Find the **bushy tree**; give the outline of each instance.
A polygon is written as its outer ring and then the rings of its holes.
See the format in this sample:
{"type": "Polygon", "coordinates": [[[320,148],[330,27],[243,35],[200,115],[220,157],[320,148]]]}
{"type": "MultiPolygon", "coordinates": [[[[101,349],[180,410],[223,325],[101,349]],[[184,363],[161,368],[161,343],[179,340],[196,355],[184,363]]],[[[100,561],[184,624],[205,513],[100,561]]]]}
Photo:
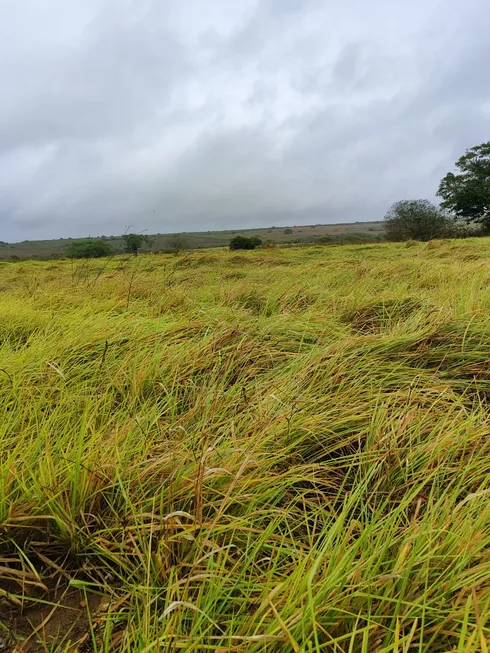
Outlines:
{"type": "Polygon", "coordinates": [[[290,228],[285,228],[283,232],[285,235],[289,235],[293,233],[293,230],[290,228]]]}
{"type": "Polygon", "coordinates": [[[449,172],[441,181],[437,195],[443,199],[441,206],[453,212],[457,217],[480,224],[490,231],[490,142],[486,142],[467,150],[463,156],[455,164],[459,171],[459,175],[449,172]]]}
{"type": "Polygon", "coordinates": [[[70,258],[82,259],[83,258],[98,258],[111,255],[113,251],[110,245],[105,241],[97,239],[87,239],[87,240],[71,243],[69,247],[65,251],[66,255],[70,258]]]}
{"type": "Polygon", "coordinates": [[[258,246],[262,245],[261,239],[257,237],[252,237],[250,238],[242,236],[235,236],[230,242],[229,246],[231,250],[253,250],[258,246]]]}
{"type": "Polygon", "coordinates": [[[124,248],[126,253],[137,255],[139,250],[145,245],[150,246],[152,242],[148,236],[141,234],[130,233],[123,235],[124,248]]]}
{"type": "Polygon", "coordinates": [[[182,235],[177,234],[166,239],[165,244],[165,248],[170,250],[176,254],[187,249],[188,247],[188,242],[186,237],[182,235]]]}
{"type": "Polygon", "coordinates": [[[450,236],[453,231],[453,224],[450,218],[440,209],[427,200],[408,200],[395,203],[384,217],[385,236],[388,240],[395,241],[416,240],[423,241],[450,236]]]}

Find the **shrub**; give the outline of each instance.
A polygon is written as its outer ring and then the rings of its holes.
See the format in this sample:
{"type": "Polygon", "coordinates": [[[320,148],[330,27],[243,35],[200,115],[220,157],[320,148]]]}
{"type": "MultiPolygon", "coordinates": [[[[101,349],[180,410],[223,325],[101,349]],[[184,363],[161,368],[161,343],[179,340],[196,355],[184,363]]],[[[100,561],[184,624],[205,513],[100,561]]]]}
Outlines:
{"type": "Polygon", "coordinates": [[[72,243],[65,251],[66,255],[70,258],[82,259],[83,258],[98,258],[110,255],[113,251],[110,245],[106,241],[94,239],[88,239],[88,240],[72,243]]]}
{"type": "Polygon", "coordinates": [[[440,209],[427,200],[410,200],[394,203],[384,217],[385,233],[386,239],[393,241],[403,241],[410,240],[427,241],[437,238],[442,238],[450,236],[454,233],[453,221],[440,209]]]}
{"type": "Polygon", "coordinates": [[[293,233],[293,230],[290,228],[285,228],[283,232],[285,235],[289,235],[293,233]]]}
{"type": "Polygon", "coordinates": [[[241,236],[235,236],[230,242],[229,246],[231,250],[252,250],[263,243],[260,238],[254,237],[249,238],[241,236]]]}

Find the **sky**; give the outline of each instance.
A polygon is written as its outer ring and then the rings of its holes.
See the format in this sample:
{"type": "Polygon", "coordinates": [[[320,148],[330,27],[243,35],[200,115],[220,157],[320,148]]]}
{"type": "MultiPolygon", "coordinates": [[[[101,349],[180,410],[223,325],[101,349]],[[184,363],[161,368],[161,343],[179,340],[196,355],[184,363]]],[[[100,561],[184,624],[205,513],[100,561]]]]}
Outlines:
{"type": "Polygon", "coordinates": [[[467,148],[490,139],[490,7],[487,0],[174,0],[0,0],[0,241],[120,234],[127,229],[157,233],[378,220],[396,200],[422,198],[433,200],[440,180],[467,148]]]}

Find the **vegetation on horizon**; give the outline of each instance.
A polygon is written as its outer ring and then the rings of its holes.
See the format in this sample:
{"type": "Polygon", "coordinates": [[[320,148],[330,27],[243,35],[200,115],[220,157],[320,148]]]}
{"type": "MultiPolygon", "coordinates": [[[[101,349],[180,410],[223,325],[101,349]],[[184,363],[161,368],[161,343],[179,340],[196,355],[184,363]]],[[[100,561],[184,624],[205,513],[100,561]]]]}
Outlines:
{"type": "Polygon", "coordinates": [[[229,246],[231,250],[252,250],[262,245],[262,240],[257,237],[251,237],[249,238],[241,236],[236,236],[230,240],[230,244],[229,246]]]}
{"type": "Polygon", "coordinates": [[[166,255],[116,256],[106,260],[0,263],[0,407],[0,639],[7,650],[116,652],[157,651],[391,653],[434,653],[487,651],[490,634],[490,441],[488,437],[490,332],[489,239],[457,241],[244,251],[193,252],[181,257],[166,255]]]}
{"type": "Polygon", "coordinates": [[[437,194],[443,200],[439,208],[427,200],[403,200],[392,205],[382,222],[360,223],[340,225],[307,225],[303,227],[287,227],[280,231],[274,227],[248,230],[165,235],[157,234],[153,237],[135,233],[92,239],[79,239],[70,243],[67,248],[57,246],[55,251],[43,256],[30,250],[38,245],[28,242],[12,244],[1,241],[2,257],[17,261],[22,257],[16,252],[23,252],[22,245],[27,245],[27,257],[60,258],[64,255],[73,258],[96,258],[110,254],[108,240],[120,244],[112,251],[136,254],[145,246],[157,252],[168,251],[176,253],[185,249],[222,246],[240,249],[251,248],[252,241],[276,244],[340,244],[360,242],[379,242],[383,237],[389,241],[418,240],[424,241],[450,237],[455,238],[482,235],[490,233],[490,141],[471,148],[455,163],[460,174],[448,173],[440,183],[437,194]],[[468,223],[475,223],[478,228],[468,229],[468,223]],[[244,235],[247,231],[257,232],[248,236],[244,235]],[[318,234],[318,227],[324,231],[318,234]]]}
{"type": "MultiPolygon", "coordinates": [[[[281,245],[312,245],[327,237],[332,244],[358,244],[383,241],[383,227],[381,222],[360,223],[303,225],[291,227],[292,234],[284,234],[284,229],[269,227],[251,229],[197,232],[176,234],[153,234],[148,236],[152,240],[151,251],[155,253],[173,253],[177,251],[224,247],[228,247],[231,238],[236,235],[242,235],[246,237],[255,237],[281,245]]],[[[43,241],[27,241],[0,246],[0,260],[20,260],[25,259],[56,260],[66,256],[68,248],[75,243],[84,242],[88,239],[62,239],[43,241]]],[[[110,244],[114,252],[121,253],[125,250],[122,236],[102,236],[93,240],[102,240],[110,244]]]]}

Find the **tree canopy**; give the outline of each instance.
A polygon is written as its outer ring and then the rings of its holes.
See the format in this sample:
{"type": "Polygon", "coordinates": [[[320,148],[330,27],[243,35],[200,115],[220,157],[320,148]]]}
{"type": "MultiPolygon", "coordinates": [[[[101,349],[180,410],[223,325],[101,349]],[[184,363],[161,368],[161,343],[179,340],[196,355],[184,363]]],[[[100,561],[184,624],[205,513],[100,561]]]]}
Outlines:
{"type": "Polygon", "coordinates": [[[421,199],[401,201],[393,204],[384,218],[386,239],[394,241],[415,240],[425,241],[450,235],[452,230],[452,221],[437,207],[427,200],[421,199]]]}
{"type": "Polygon", "coordinates": [[[137,255],[139,250],[145,245],[151,245],[151,241],[148,236],[140,234],[131,233],[127,234],[124,234],[123,237],[125,252],[131,254],[137,255]]]}
{"type": "Polygon", "coordinates": [[[450,172],[443,178],[440,184],[437,195],[443,199],[441,206],[451,211],[459,218],[479,223],[490,229],[490,141],[468,149],[455,164],[459,171],[458,175],[450,172]]]}

